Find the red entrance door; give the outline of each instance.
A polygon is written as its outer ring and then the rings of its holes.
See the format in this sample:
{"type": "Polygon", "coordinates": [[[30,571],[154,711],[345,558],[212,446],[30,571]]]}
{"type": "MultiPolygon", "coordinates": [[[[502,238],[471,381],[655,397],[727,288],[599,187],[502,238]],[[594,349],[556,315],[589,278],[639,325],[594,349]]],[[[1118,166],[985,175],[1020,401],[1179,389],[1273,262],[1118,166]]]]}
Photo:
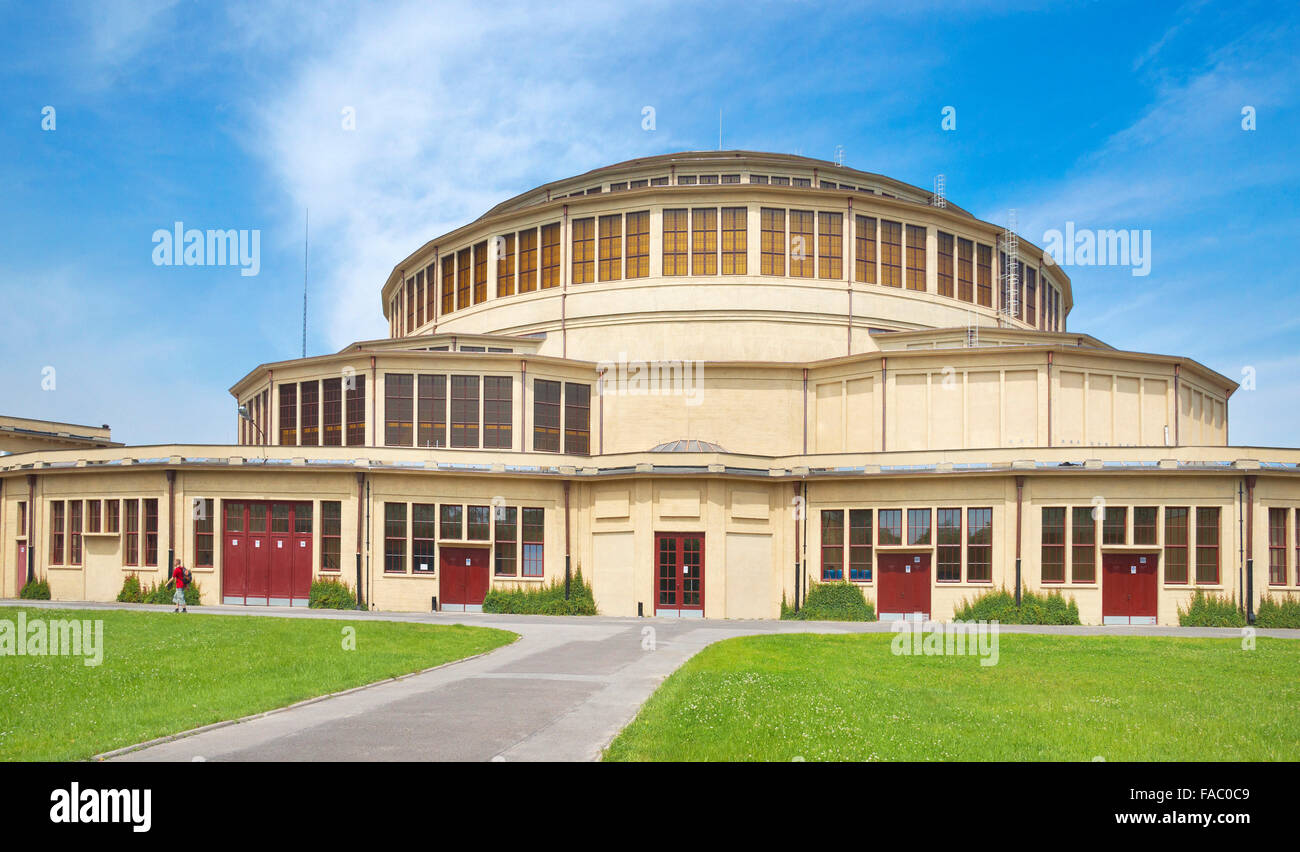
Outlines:
{"type": "Polygon", "coordinates": [[[894,618],[929,618],[931,602],[930,554],[877,554],[879,585],[877,607],[879,617],[883,619],[894,618]]]}
{"type": "Polygon", "coordinates": [[[26,542],[18,542],[17,547],[17,559],[15,563],[15,578],[16,584],[14,597],[18,597],[26,580],[28,568],[27,561],[27,546],[26,542]]]}
{"type": "Polygon", "coordinates": [[[440,609],[455,611],[480,611],[490,584],[487,548],[465,548],[441,547],[439,565],[440,573],[440,609]]]}
{"type": "Polygon", "coordinates": [[[307,606],[312,572],[312,503],[224,501],[223,508],[222,602],[228,604],[307,606]]]}
{"type": "Polygon", "coordinates": [[[1155,624],[1157,617],[1157,553],[1143,554],[1103,554],[1102,612],[1104,624],[1155,624]]]}
{"type": "Polygon", "coordinates": [[[704,535],[699,533],[661,533],[656,535],[656,570],[655,611],[657,615],[702,617],[704,605],[704,535]]]}

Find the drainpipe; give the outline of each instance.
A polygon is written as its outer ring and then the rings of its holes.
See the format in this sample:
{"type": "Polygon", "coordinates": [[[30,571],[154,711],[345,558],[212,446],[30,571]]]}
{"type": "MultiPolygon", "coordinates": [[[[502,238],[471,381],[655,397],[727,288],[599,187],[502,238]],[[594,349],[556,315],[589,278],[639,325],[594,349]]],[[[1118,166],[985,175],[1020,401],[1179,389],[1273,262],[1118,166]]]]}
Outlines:
{"type": "Polygon", "coordinates": [[[602,368],[599,372],[598,377],[599,399],[598,430],[598,453],[603,455],[603,434],[605,386],[605,379],[608,368],[602,368]]]}
{"type": "Polygon", "coordinates": [[[808,379],[808,368],[803,368],[803,384],[802,388],[803,396],[803,426],[802,453],[806,455],[808,452],[808,397],[807,393],[808,379]]]}
{"type": "Polygon", "coordinates": [[[1246,539],[1246,616],[1248,624],[1255,624],[1255,615],[1253,603],[1253,508],[1256,476],[1246,476],[1247,501],[1246,508],[1246,539]]]}
{"type": "Polygon", "coordinates": [[[1174,447],[1180,446],[1180,388],[1180,365],[1176,364],[1174,368],[1174,399],[1175,403],[1174,422],[1174,432],[1175,434],[1174,447]]]}
{"type": "Polygon", "coordinates": [[[165,471],[167,486],[168,524],[168,538],[169,544],[167,562],[167,571],[171,571],[174,565],[175,555],[175,539],[174,535],[175,527],[175,470],[170,470],[165,471]]]}
{"type": "Polygon", "coordinates": [[[881,356],[881,372],[882,376],[881,389],[882,410],[881,435],[881,452],[886,452],[887,420],[887,357],[881,356]]]}
{"type": "Polygon", "coordinates": [[[1050,449],[1053,445],[1052,440],[1052,427],[1053,423],[1052,412],[1052,380],[1053,352],[1048,350],[1047,358],[1047,445],[1050,449]]]}
{"type": "Polygon", "coordinates": [[[1015,602],[1018,608],[1021,604],[1022,570],[1022,554],[1021,550],[1022,540],[1022,511],[1024,476],[1015,477],[1016,485],[1016,536],[1015,559],[1015,602]]]}
{"type": "Polygon", "coordinates": [[[1244,615],[1245,607],[1244,564],[1245,560],[1244,501],[1243,483],[1239,480],[1238,487],[1238,520],[1239,528],[1238,532],[1239,554],[1238,569],[1239,573],[1238,582],[1238,608],[1244,615]]]}
{"type": "Polygon", "coordinates": [[[565,534],[565,600],[570,600],[571,584],[571,573],[570,568],[571,564],[570,541],[570,483],[567,479],[564,484],[564,512],[565,534]]]}
{"type": "Polygon", "coordinates": [[[362,574],[362,547],[364,499],[365,474],[359,471],[356,475],[357,487],[357,517],[355,567],[356,573],[357,609],[363,609],[362,574]]]}
{"type": "Polygon", "coordinates": [[[34,564],[35,550],[34,544],[35,540],[36,519],[38,515],[35,496],[36,480],[36,474],[28,474],[29,494],[27,509],[27,567],[27,575],[26,582],[33,582],[35,578],[35,568],[34,564]]]}

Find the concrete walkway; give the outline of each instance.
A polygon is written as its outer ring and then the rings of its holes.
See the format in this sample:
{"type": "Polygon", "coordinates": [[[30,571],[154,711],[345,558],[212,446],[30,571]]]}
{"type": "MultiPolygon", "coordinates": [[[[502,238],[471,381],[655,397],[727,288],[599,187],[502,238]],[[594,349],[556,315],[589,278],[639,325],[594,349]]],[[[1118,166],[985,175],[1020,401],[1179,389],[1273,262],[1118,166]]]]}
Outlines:
{"type": "MultiPolygon", "coordinates": [[[[351,620],[382,620],[495,627],[520,634],[519,641],[479,657],[241,720],[222,724],[105,756],[109,759],[139,761],[241,760],[304,761],[320,760],[593,761],[667,676],[709,643],[744,635],[795,632],[844,633],[890,631],[889,623],[796,622],[647,618],[513,616],[455,613],[376,613],[279,608],[207,606],[190,611],[189,618],[211,614],[351,620]]],[[[1241,630],[1228,628],[1003,626],[1002,632],[1240,638],[1241,630]]],[[[137,605],[70,602],[0,601],[0,605],[101,609],[162,609],[137,605]]],[[[1257,635],[1300,638],[1300,631],[1260,630],[1257,635]]]]}

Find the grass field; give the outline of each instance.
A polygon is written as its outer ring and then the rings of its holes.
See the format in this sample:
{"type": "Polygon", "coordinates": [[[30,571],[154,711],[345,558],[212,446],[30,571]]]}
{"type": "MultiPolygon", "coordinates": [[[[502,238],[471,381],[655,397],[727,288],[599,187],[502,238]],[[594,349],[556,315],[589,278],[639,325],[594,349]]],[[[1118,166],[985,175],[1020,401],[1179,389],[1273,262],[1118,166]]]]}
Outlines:
{"type": "Polygon", "coordinates": [[[1243,651],[1239,640],[1001,634],[999,664],[982,668],[976,656],[894,656],[888,634],[822,635],[801,634],[733,639],[708,647],[668,678],[606,752],[605,760],[708,761],[872,760],[1147,761],[1300,760],[1300,640],[1259,639],[1256,650],[1243,651]]]}
{"type": "MultiPolygon", "coordinates": [[[[128,611],[25,609],[27,619],[103,619],[103,662],[87,667],[79,656],[0,656],[0,760],[76,760],[163,735],[279,707],[309,698],[434,666],[497,648],[515,640],[515,633],[485,628],[387,622],[210,615],[128,611]],[[355,650],[344,650],[344,627],[355,627],[355,650]]],[[[0,607],[0,617],[16,623],[20,608],[0,607]]]]}

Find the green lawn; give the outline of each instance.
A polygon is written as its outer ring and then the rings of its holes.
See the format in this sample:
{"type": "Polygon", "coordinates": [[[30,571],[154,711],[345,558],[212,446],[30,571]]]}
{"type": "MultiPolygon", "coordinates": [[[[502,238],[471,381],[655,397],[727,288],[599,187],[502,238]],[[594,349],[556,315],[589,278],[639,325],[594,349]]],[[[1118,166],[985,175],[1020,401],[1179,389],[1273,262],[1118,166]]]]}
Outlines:
{"type": "Polygon", "coordinates": [[[708,647],[668,679],[606,751],[605,760],[813,761],[908,760],[1111,761],[1300,760],[1300,641],[1258,638],[1256,650],[1243,651],[1239,640],[1003,634],[998,665],[981,668],[978,656],[893,656],[890,634],[765,636],[733,639],[708,647]]]}
{"type": "MultiPolygon", "coordinates": [[[[103,619],[103,663],[92,668],[75,656],[0,656],[0,760],[76,760],[166,734],[284,706],[300,700],[412,672],[497,648],[518,638],[512,633],[495,629],[361,620],[355,621],[125,611],[26,609],[27,619],[103,619]],[[344,627],[355,627],[355,650],[343,650],[344,627]]],[[[20,608],[1,607],[0,618],[16,623],[20,608]]]]}

